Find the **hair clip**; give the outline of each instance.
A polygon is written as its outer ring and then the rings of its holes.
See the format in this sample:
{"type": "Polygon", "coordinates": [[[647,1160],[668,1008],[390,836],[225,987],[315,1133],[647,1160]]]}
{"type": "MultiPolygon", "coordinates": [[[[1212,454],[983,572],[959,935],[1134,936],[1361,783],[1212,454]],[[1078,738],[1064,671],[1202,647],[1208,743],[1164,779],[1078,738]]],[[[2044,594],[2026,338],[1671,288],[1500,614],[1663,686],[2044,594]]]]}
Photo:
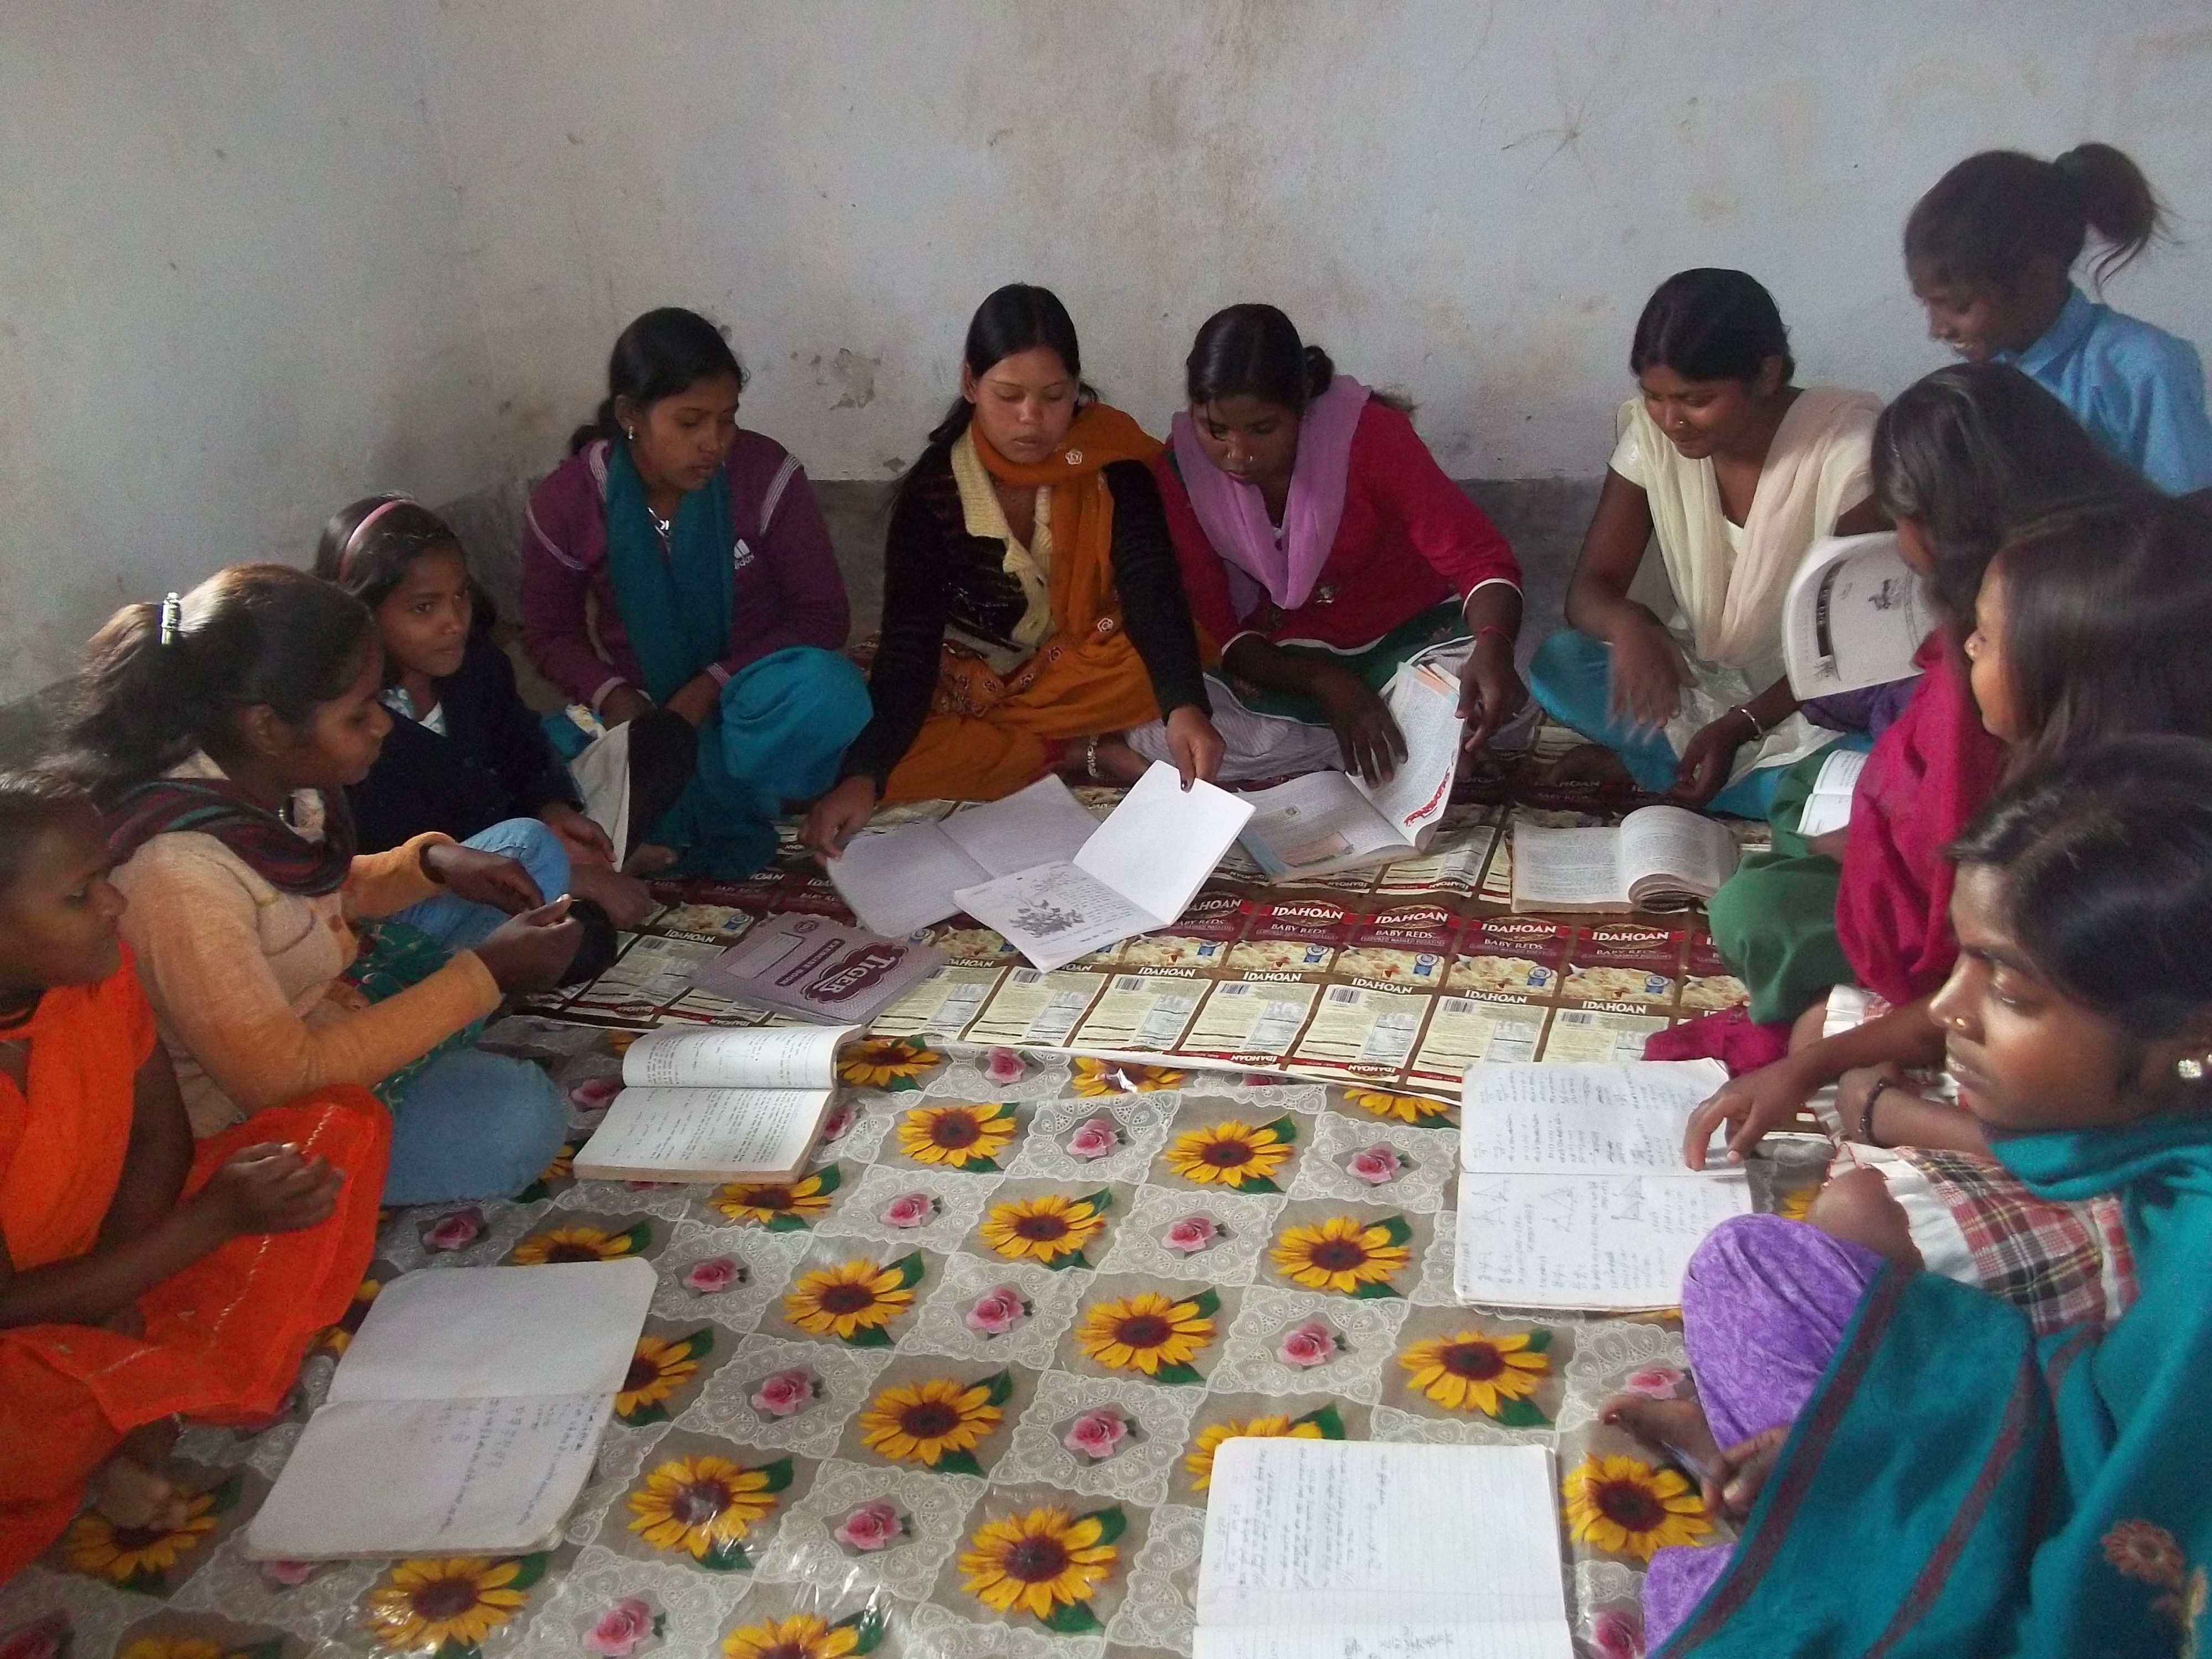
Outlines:
{"type": "Polygon", "coordinates": [[[170,592],[161,605],[159,644],[165,647],[173,642],[182,634],[183,620],[181,599],[177,592],[170,592]]]}

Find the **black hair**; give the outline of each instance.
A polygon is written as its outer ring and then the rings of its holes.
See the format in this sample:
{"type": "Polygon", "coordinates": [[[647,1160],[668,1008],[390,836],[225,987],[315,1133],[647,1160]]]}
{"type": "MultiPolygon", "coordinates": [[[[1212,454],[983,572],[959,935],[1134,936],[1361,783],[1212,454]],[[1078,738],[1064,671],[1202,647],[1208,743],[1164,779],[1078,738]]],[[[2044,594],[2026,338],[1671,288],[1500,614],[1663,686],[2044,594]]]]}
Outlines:
{"type": "MultiPolygon", "coordinates": [[[[319,541],[312,566],[316,575],[351,594],[373,612],[392,594],[415,559],[432,552],[449,550],[466,558],[458,534],[441,517],[410,497],[397,493],[366,497],[343,508],[326,523],[319,541]]],[[[495,621],[489,598],[471,579],[470,586],[475,614],[471,634],[483,633],[495,621]]]]}
{"type": "Polygon", "coordinates": [[[2092,229],[2108,246],[2092,269],[2099,285],[2135,258],[2168,227],[2166,212],[2136,163],[2113,146],[2089,142],[2047,161],[2015,150],[1984,150],[1956,164],[1914,204],[1905,228],[1904,249],[1907,262],[1925,261],[1937,282],[1967,285],[1990,283],[2010,288],[2039,256],[2048,256],[2068,271],[2081,256],[2092,229]]]}
{"type": "Polygon", "coordinates": [[[373,617],[363,604],[332,584],[289,566],[246,563],[226,568],[173,603],[170,637],[164,641],[163,603],[137,603],[120,609],[86,646],[64,732],[66,768],[105,802],[118,791],[159,775],[193,752],[228,743],[236,710],[264,704],[289,726],[302,726],[317,705],[336,699],[352,683],[376,641],[373,617]]]}
{"type": "Polygon", "coordinates": [[[1327,392],[1334,376],[1334,362],[1321,347],[1304,343],[1288,316],[1275,306],[1245,302],[1220,310],[1201,325],[1186,362],[1186,392],[1188,403],[1197,406],[1230,397],[1251,396],[1301,415],[1311,399],[1327,392]]]}
{"type": "Polygon", "coordinates": [[[1970,623],[1977,592],[1988,563],[2011,532],[2074,500],[2148,489],[2136,474],[2107,455],[2057,398],[2014,367],[1995,363],[1957,363],[1936,371],[1909,386],[1880,414],[1872,439],[1871,470],[1876,502],[1893,519],[1911,519],[1925,532],[1935,555],[1930,597],[1954,627],[1970,623]]]}
{"type": "Polygon", "coordinates": [[[1630,356],[1631,374],[1639,377],[1651,367],[1667,367],[1686,380],[1756,381],[1767,359],[1779,357],[1784,385],[1793,380],[1796,368],[1778,308],[1765,287],[1745,272],[1723,268],[1697,268],[1674,273],[1655,289],[1638,319],[1630,356]]]}
{"type": "Polygon", "coordinates": [[[91,798],[82,784],[52,768],[40,767],[0,772],[0,890],[12,886],[21,875],[38,838],[74,814],[92,810],[91,798]]]}
{"type": "Polygon", "coordinates": [[[2063,507],[2017,532],[1998,552],[1990,568],[2003,578],[2002,657],[2021,738],[2008,771],[2018,777],[2116,737],[2164,732],[2212,739],[2212,515],[2147,489],[2063,507]]]}
{"type": "MultiPolygon", "coordinates": [[[[1095,400],[1097,394],[1082,378],[1080,351],[1074,324],[1063,304],[1051,290],[1037,285],[1017,283],[1003,286],[988,296],[971,318],[963,344],[963,359],[970,374],[979,379],[1006,357],[1042,346],[1054,351],[1079,384],[1079,402],[1095,400]]],[[[969,427],[974,407],[964,397],[956,398],[939,425],[930,434],[931,444],[949,444],[969,427]]]]}
{"type": "Polygon", "coordinates": [[[747,375],[721,330],[701,314],[681,307],[662,307],[644,313],[630,323],[617,337],[608,362],[608,397],[600,404],[592,421],[575,429],[568,446],[573,454],[599,438],[617,439],[623,434],[616,414],[616,399],[626,398],[642,410],[703,380],[726,374],[735,379],[742,391],[747,375]]]}
{"type": "Polygon", "coordinates": [[[2212,954],[2203,945],[2212,929],[2212,744],[2200,738],[2146,733],[2098,744],[2002,789],[1947,851],[1956,864],[1999,869],[2004,924],[2036,969],[2066,996],[2113,1023],[2136,1042],[2172,1037],[2212,1008],[2212,954]]]}

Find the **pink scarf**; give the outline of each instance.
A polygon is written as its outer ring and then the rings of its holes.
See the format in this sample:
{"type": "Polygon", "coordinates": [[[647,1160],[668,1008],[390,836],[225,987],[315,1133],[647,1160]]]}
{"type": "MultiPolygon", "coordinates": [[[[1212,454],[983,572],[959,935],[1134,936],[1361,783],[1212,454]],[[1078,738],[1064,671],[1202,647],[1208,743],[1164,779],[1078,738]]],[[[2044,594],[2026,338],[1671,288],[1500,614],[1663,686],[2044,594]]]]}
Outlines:
{"type": "MultiPolygon", "coordinates": [[[[1270,521],[1260,489],[1230,478],[1206,456],[1188,410],[1173,416],[1170,439],[1177,466],[1195,515],[1215,552],[1236,571],[1253,579],[1278,607],[1294,611],[1305,604],[1334,544],[1346,499],[1352,441],[1370,393],[1366,386],[1340,374],[1304,410],[1279,538],[1270,521]]],[[[1239,592],[1239,615],[1250,612],[1239,592]]]]}

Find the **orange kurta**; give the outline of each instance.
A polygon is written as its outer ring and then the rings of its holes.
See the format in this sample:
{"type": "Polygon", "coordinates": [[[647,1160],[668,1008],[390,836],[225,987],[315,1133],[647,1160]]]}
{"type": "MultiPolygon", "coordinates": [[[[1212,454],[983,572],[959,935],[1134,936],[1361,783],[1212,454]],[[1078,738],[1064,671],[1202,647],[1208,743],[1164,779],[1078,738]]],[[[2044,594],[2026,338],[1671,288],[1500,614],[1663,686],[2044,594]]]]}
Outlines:
{"type": "MultiPolygon", "coordinates": [[[[130,1430],[177,1414],[218,1423],[264,1417],[280,1406],[314,1334],[344,1313],[371,1255],[389,1138],[389,1116],[366,1090],[337,1086],[258,1114],[250,1123],[198,1144],[185,1191],[194,1191],[240,1147],[281,1140],[325,1158],[347,1176],[336,1213],[319,1227],[292,1234],[241,1237],[156,1286],[137,1303],[145,1333],[138,1339],[95,1327],[51,1324],[0,1329],[0,1581],[13,1574],[61,1533],[81,1501],[85,1481],[130,1430]]],[[[127,953],[119,973],[99,985],[50,989],[28,1024],[27,1091],[0,1075],[0,1235],[18,1272],[84,1255],[94,1248],[122,1171],[134,1115],[134,1077],[155,1042],[153,1018],[127,953]]]]}

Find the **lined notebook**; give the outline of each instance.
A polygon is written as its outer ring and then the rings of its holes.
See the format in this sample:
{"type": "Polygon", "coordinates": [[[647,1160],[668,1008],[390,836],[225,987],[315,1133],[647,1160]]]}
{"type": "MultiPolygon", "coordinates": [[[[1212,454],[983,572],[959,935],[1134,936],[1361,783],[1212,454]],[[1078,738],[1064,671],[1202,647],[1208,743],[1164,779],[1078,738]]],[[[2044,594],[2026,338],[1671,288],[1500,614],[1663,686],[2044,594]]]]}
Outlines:
{"type": "Polygon", "coordinates": [[[1747,1176],[1726,1165],[1693,1172],[1682,1162],[1681,1144],[1691,1113],[1728,1079],[1717,1060],[1576,1065],[1489,1062],[1474,1066],[1464,1082],[1454,1291],[1462,1301],[1518,1308],[1626,1311],[1677,1306],[1688,1257],[1717,1224],[1752,1206],[1747,1176]]]}
{"type": "Polygon", "coordinates": [[[1571,1659],[1551,1452],[1539,1446],[1468,1446],[1282,1438],[1231,1438],[1215,1453],[1197,1591],[1194,1659],[1571,1659]]]}
{"type": "Polygon", "coordinates": [[[638,1037],[623,1056],[623,1087],[572,1166],[579,1179],[623,1179],[672,1182],[792,1179],[805,1166],[830,1109],[837,1048],[857,1027],[807,1025],[707,1030],[665,1028],[638,1037]]]}
{"type": "Polygon", "coordinates": [[[420,1272],[398,1277],[378,1297],[335,1372],[325,1403],[313,1414],[245,1536],[246,1556],[255,1560],[515,1553],[546,1546],[586,1484],[654,1292],[655,1272],[647,1261],[634,1260],[420,1272]]]}

